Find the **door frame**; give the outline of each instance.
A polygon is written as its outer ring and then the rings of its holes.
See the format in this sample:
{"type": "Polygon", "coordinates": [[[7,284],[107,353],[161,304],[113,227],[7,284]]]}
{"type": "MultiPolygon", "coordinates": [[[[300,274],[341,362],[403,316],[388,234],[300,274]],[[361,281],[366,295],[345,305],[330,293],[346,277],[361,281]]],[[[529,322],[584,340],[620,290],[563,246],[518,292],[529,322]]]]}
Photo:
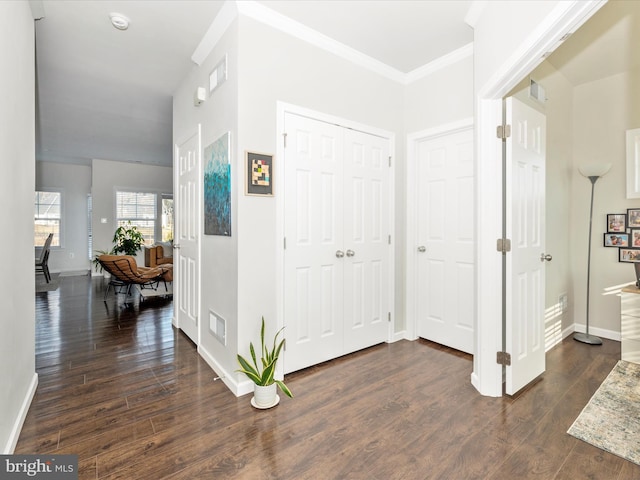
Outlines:
{"type": "MultiPolygon", "coordinates": [[[[202,124],[198,123],[195,129],[191,130],[177,141],[174,145],[173,178],[174,214],[174,240],[179,237],[177,234],[180,222],[178,216],[181,212],[179,193],[179,167],[178,162],[180,146],[196,135],[197,137],[198,148],[197,155],[197,162],[198,178],[203,179],[202,152],[202,124]]],[[[197,305],[198,311],[197,313],[199,321],[201,317],[201,288],[202,284],[201,273],[202,244],[201,240],[202,228],[202,189],[198,181],[198,186],[196,203],[197,217],[197,231],[196,235],[197,241],[198,269],[197,280],[197,296],[198,300],[197,305]]],[[[178,274],[179,268],[174,270],[174,280],[173,284],[174,298],[173,305],[174,303],[172,323],[175,328],[180,329],[180,325],[178,312],[179,308],[179,296],[184,285],[178,274]]],[[[200,350],[201,328],[201,320],[197,326],[197,340],[195,343],[198,351],[200,350]]],[[[178,249],[178,258],[180,254],[178,249]]],[[[176,256],[175,250],[173,255],[176,256]]]]}
{"type": "Polygon", "coordinates": [[[417,148],[419,143],[441,137],[473,129],[474,125],[474,117],[469,117],[436,127],[412,133],[407,135],[406,193],[405,265],[406,287],[405,303],[406,327],[405,331],[400,333],[405,340],[416,340],[418,335],[417,302],[418,298],[417,285],[417,277],[418,273],[417,262],[416,242],[418,215],[417,201],[418,197],[418,181],[417,177],[418,165],[418,157],[417,148]]]}
{"type": "MultiPolygon", "coordinates": [[[[276,158],[283,160],[285,156],[284,142],[285,124],[285,115],[289,113],[328,123],[384,138],[389,142],[389,152],[392,157],[391,166],[389,170],[389,196],[390,204],[388,228],[392,236],[392,251],[389,257],[389,273],[391,280],[389,284],[389,304],[392,318],[389,326],[388,343],[394,341],[393,334],[396,317],[395,306],[395,258],[398,248],[398,244],[395,239],[398,235],[395,227],[395,207],[396,203],[395,190],[395,167],[396,163],[395,136],[393,132],[388,131],[339,117],[281,101],[277,101],[276,140],[276,158]]],[[[274,194],[276,198],[276,232],[277,238],[276,245],[280,246],[276,253],[276,316],[278,329],[284,327],[284,242],[285,232],[284,221],[285,217],[284,198],[284,181],[274,183],[274,194]]]]}
{"type": "Polygon", "coordinates": [[[502,100],[514,87],[543,61],[547,52],[552,52],[560,43],[563,36],[578,29],[607,2],[600,0],[574,1],[559,6],[520,47],[514,55],[506,60],[502,67],[474,96],[476,117],[475,140],[476,174],[476,229],[477,233],[476,256],[477,267],[476,282],[476,344],[470,383],[483,395],[497,397],[502,396],[503,375],[502,368],[496,361],[496,352],[502,350],[502,258],[496,247],[496,240],[502,236],[502,147],[496,137],[496,126],[502,124],[502,100]]]}

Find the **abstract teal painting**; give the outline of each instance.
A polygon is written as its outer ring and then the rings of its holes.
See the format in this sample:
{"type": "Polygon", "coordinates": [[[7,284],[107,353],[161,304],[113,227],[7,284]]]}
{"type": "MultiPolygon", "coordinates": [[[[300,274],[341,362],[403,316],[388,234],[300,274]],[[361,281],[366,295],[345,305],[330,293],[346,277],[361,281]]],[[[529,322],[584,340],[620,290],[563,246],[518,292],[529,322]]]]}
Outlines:
{"type": "Polygon", "coordinates": [[[231,236],[231,174],[230,149],[230,133],[228,132],[204,149],[204,234],[211,235],[231,236]]]}

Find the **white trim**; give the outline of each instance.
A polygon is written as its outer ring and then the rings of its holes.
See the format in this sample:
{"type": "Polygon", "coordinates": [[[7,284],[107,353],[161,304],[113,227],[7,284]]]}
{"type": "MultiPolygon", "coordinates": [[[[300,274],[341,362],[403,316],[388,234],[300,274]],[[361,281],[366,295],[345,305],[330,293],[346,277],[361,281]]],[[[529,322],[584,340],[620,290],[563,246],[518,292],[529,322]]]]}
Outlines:
{"type": "Polygon", "coordinates": [[[25,420],[31,404],[36,392],[38,384],[38,374],[34,372],[30,383],[17,416],[15,420],[6,444],[3,449],[3,454],[8,455],[13,454],[19,438],[25,420]]]}
{"type": "MultiPolygon", "coordinates": [[[[621,340],[621,332],[614,331],[590,326],[589,333],[596,336],[620,342],[621,340]]],[[[574,323],[573,326],[573,332],[586,333],[586,327],[584,324],[574,323]]]]}
{"type": "Polygon", "coordinates": [[[466,16],[465,14],[464,22],[474,29],[487,4],[489,0],[473,0],[468,10],[466,16]]]}
{"type": "Polygon", "coordinates": [[[246,16],[338,56],[352,63],[367,69],[395,82],[406,85],[432,74],[441,69],[458,62],[473,54],[473,44],[470,43],[450,53],[432,61],[410,72],[405,73],[296,21],[277,12],[253,0],[245,0],[239,1],[227,0],[196,48],[191,58],[195,64],[201,65],[211,52],[238,15],[246,16]]]}
{"type": "Polygon", "coordinates": [[[443,56],[425,65],[405,74],[402,83],[406,85],[426,77],[438,71],[463,60],[473,55],[473,49],[474,45],[472,41],[466,45],[443,56]]]}
{"type": "Polygon", "coordinates": [[[222,367],[215,359],[213,355],[208,352],[204,346],[199,346],[197,350],[200,355],[218,376],[217,380],[221,380],[233,394],[237,397],[253,392],[253,383],[248,379],[239,383],[236,379],[238,375],[233,372],[229,372],[222,367]]]}
{"type": "Polygon", "coordinates": [[[398,70],[389,66],[382,62],[362,53],[315,30],[252,0],[245,0],[237,2],[239,13],[299,39],[338,56],[355,64],[368,69],[385,77],[403,84],[405,75],[398,70]]]}
{"type": "Polygon", "coordinates": [[[226,0],[212,23],[191,56],[191,60],[198,66],[202,64],[211,52],[238,15],[238,9],[235,1],[226,0]]]}
{"type": "MultiPolygon", "coordinates": [[[[276,139],[276,158],[283,159],[285,154],[283,136],[285,132],[285,114],[290,113],[354,130],[387,139],[389,143],[389,153],[392,157],[389,175],[389,196],[390,200],[389,217],[389,232],[392,237],[391,250],[389,257],[389,278],[395,279],[396,232],[394,228],[395,222],[395,170],[397,161],[395,154],[395,133],[332,115],[323,113],[277,100],[276,139]]],[[[276,317],[278,328],[284,328],[284,248],[278,247],[276,254],[276,317]]],[[[275,182],[276,212],[276,244],[282,246],[285,237],[284,216],[284,192],[285,188],[284,182],[275,182]]],[[[404,332],[395,333],[393,326],[396,320],[395,303],[395,281],[392,280],[389,289],[389,305],[392,321],[389,326],[387,338],[388,344],[404,337],[404,332]]]]}
{"type": "Polygon", "coordinates": [[[564,35],[577,29],[604,4],[604,0],[573,0],[559,3],[556,7],[484,85],[479,87],[475,98],[476,124],[476,189],[477,275],[476,354],[474,358],[473,386],[483,395],[498,397],[502,395],[502,368],[495,362],[495,353],[502,348],[502,311],[501,304],[502,288],[500,255],[497,251],[495,243],[501,234],[500,220],[502,211],[501,186],[501,150],[495,134],[495,128],[501,121],[501,99],[523,78],[527,75],[542,61],[545,54],[556,48],[564,35]]]}
{"type": "Polygon", "coordinates": [[[407,135],[406,187],[406,209],[405,252],[405,320],[406,318],[404,337],[408,340],[414,340],[418,339],[417,328],[417,309],[416,305],[418,297],[417,286],[417,265],[416,242],[418,219],[418,210],[417,206],[418,196],[417,171],[417,155],[416,148],[418,143],[425,140],[429,140],[467,130],[473,129],[474,123],[473,116],[464,119],[417,132],[407,135]]]}

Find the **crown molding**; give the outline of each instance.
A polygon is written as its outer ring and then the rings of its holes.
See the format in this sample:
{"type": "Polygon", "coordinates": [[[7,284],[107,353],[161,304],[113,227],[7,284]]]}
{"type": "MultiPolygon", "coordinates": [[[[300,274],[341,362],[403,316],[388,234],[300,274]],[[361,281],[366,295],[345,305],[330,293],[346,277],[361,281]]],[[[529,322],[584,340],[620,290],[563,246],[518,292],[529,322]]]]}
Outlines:
{"type": "Polygon", "coordinates": [[[192,55],[191,59],[196,65],[200,66],[212,51],[229,27],[238,15],[237,2],[227,0],[223,5],[192,55]]]}
{"type": "Polygon", "coordinates": [[[404,75],[404,79],[403,83],[407,85],[432,74],[439,70],[445,68],[473,55],[473,41],[464,46],[441,57],[404,75]]]}
{"type": "Polygon", "coordinates": [[[474,0],[471,4],[468,10],[464,20],[466,24],[474,29],[478,21],[488,2],[488,0],[474,0]]]}
{"type": "Polygon", "coordinates": [[[227,0],[209,28],[191,57],[194,63],[200,66],[213,49],[224,33],[238,15],[243,15],[299,39],[400,84],[407,85],[461,60],[473,54],[473,43],[468,44],[427,64],[408,73],[402,72],[355,49],[333,39],[319,32],[252,0],[245,0],[239,1],[227,0]]]}

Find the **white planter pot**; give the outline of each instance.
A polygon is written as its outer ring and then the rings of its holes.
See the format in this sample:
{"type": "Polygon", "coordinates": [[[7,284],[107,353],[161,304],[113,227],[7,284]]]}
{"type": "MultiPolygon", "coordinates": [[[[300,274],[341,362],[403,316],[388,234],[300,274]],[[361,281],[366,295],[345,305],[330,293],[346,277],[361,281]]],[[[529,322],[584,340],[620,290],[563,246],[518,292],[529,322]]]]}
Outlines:
{"type": "Polygon", "coordinates": [[[279,397],[276,392],[277,385],[275,383],[268,386],[262,386],[254,385],[254,396],[251,401],[251,404],[256,408],[263,409],[267,409],[277,405],[279,401],[279,397]]]}

